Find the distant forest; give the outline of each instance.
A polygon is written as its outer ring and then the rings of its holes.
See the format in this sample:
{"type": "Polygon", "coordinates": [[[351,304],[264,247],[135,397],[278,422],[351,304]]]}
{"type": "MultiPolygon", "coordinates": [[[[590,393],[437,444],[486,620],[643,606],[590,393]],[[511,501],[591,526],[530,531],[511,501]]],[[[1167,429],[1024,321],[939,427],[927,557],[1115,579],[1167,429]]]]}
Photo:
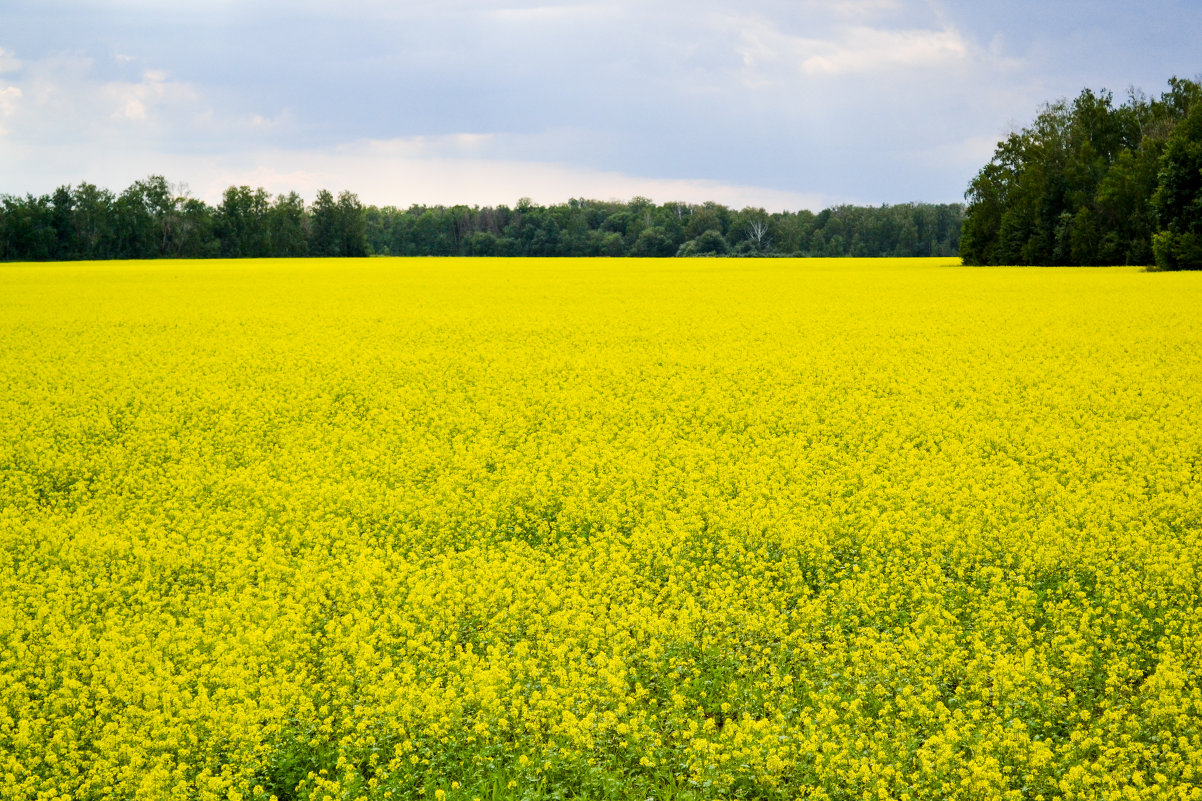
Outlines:
{"type": "Polygon", "coordinates": [[[540,206],[522,198],[514,207],[414,206],[407,208],[364,206],[354,193],[321,191],[310,205],[295,192],[273,197],[263,188],[229,187],[216,207],[176,190],[160,175],[135,182],[118,195],[88,183],[58,188],[50,195],[0,196],[0,261],[42,261],[49,260],[397,255],[402,256],[771,256],[870,257],[953,256],[958,253],[963,207],[959,204],[909,204],[877,207],[839,206],[816,213],[809,211],[771,213],[753,207],[736,211],[719,204],[657,203],[637,197],[628,202],[575,199],[559,205],[540,206]]]}
{"type": "Polygon", "coordinates": [[[1174,77],[1162,97],[1150,99],[1133,90],[1124,104],[1115,107],[1112,93],[1086,90],[1071,102],[1062,101],[1046,106],[1031,125],[1000,142],[991,161],[981,170],[969,186],[960,254],[967,264],[1096,265],[1133,264],[1155,266],[1160,269],[1202,269],[1202,84],[1174,77]]]}

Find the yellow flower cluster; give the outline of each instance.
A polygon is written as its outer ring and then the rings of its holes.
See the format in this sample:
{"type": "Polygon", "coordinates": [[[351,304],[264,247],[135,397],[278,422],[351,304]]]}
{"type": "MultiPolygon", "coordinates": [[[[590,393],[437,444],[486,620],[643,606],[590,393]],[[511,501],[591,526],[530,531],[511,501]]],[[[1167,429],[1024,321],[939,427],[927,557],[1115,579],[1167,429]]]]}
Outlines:
{"type": "Polygon", "coordinates": [[[967,269],[946,261],[640,260],[370,260],[7,265],[0,269],[0,799],[502,799],[507,798],[1202,799],[1202,275],[1103,270],[967,269]]]}

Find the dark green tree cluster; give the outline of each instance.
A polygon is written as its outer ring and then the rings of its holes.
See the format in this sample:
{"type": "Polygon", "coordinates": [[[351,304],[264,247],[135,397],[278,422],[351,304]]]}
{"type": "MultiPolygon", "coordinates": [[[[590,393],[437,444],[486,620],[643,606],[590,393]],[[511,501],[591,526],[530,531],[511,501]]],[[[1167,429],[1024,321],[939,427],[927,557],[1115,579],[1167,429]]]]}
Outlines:
{"type": "Polygon", "coordinates": [[[1168,269],[1202,268],[1202,84],[1174,77],[1162,97],[1150,99],[1133,90],[1124,104],[1115,106],[1111,92],[1084,90],[1073,102],[1062,101],[1046,106],[1031,125],[1000,142],[991,161],[976,176],[968,190],[960,254],[967,264],[1096,265],[1136,264],[1168,269]]]}
{"type": "Polygon", "coordinates": [[[515,207],[413,206],[407,209],[368,207],[367,212],[367,237],[374,253],[410,256],[624,256],[647,257],[686,256],[952,256],[958,251],[962,206],[913,204],[877,207],[840,206],[815,213],[808,211],[770,213],[754,207],[736,211],[719,204],[656,203],[639,196],[628,202],[574,199],[562,204],[541,207],[522,199],[515,207]]]}
{"type": "Polygon", "coordinates": [[[524,198],[513,207],[413,206],[407,209],[364,207],[355,195],[345,191],[336,197],[323,189],[308,207],[295,192],[273,198],[264,188],[229,187],[216,208],[172,190],[165,178],[154,176],[134,184],[118,196],[89,184],[59,188],[50,196],[0,197],[0,261],[178,257],[405,256],[859,256],[951,256],[957,253],[963,209],[959,204],[910,204],[876,207],[839,206],[816,213],[808,211],[770,213],[753,207],[736,211],[719,204],[655,203],[639,196],[628,202],[575,199],[559,205],[539,206],[524,198]]]}
{"type": "Polygon", "coordinates": [[[87,183],[57,188],[52,195],[0,196],[0,261],[296,256],[361,256],[367,254],[363,207],[355,195],[345,191],[336,198],[324,189],[309,208],[295,192],[273,198],[263,188],[229,187],[216,208],[174,190],[162,176],[154,176],[136,182],[119,195],[87,183]]]}

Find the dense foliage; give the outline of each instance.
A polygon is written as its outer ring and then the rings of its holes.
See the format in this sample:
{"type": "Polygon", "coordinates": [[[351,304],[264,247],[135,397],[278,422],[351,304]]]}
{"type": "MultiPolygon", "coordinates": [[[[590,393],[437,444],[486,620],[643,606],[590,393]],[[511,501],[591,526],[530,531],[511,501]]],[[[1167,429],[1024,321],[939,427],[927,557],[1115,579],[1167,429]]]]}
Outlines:
{"type": "Polygon", "coordinates": [[[0,799],[371,800],[701,799],[1188,801],[1202,796],[1202,331],[1202,275],[1178,272],[1150,282],[1135,270],[961,270],[952,259],[924,261],[540,260],[317,260],[11,265],[0,271],[0,799]]]}
{"type": "Polygon", "coordinates": [[[119,195],[87,183],[60,187],[50,196],[0,196],[0,261],[21,261],[236,257],[363,256],[369,251],[364,231],[364,208],[354,194],[345,191],[336,198],[323,189],[310,207],[295,192],[272,198],[264,188],[229,187],[217,208],[177,192],[162,176],[152,176],[131,185],[119,195]]]}
{"type": "Polygon", "coordinates": [[[967,264],[1105,265],[1118,264],[1155,265],[1162,269],[1202,268],[1202,84],[1174,77],[1162,97],[1150,99],[1133,91],[1125,103],[1116,107],[1111,93],[1085,90],[1073,102],[1062,101],[1046,106],[1032,125],[1007,137],[969,186],[960,253],[967,264]]]}
{"type": "Polygon", "coordinates": [[[310,207],[295,192],[273,198],[263,188],[229,187],[217,208],[178,193],[159,175],[135,183],[118,196],[89,184],[60,187],[50,196],[0,197],[0,261],[24,261],[95,259],[400,255],[451,256],[667,256],[682,255],[945,256],[958,252],[962,206],[914,204],[874,207],[839,206],[816,214],[809,211],[773,213],[751,207],[737,212],[718,204],[655,203],[639,197],[627,203],[577,200],[544,208],[522,199],[515,207],[413,206],[407,209],[364,207],[353,193],[320,192],[310,207]]]}
{"type": "Polygon", "coordinates": [[[764,255],[890,257],[949,256],[957,253],[962,212],[960,205],[909,204],[877,207],[838,206],[815,213],[808,211],[770,213],[754,207],[736,211],[719,204],[654,203],[642,197],[626,203],[578,199],[545,208],[520,200],[515,208],[426,207],[367,209],[367,233],[373,252],[397,255],[568,256],[632,256],[639,257],[719,255],[746,256],[764,255]]]}

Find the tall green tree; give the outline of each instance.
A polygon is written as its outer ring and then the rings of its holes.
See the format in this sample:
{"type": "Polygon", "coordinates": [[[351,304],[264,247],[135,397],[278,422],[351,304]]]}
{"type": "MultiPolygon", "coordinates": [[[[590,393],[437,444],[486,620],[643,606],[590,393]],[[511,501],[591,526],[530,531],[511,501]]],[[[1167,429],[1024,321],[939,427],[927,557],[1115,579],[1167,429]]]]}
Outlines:
{"type": "Polygon", "coordinates": [[[74,236],[77,258],[86,259],[106,259],[114,257],[114,209],[115,197],[109,190],[99,188],[89,183],[81,183],[74,188],[72,195],[73,222],[75,229],[74,236]]]}
{"type": "Polygon", "coordinates": [[[349,191],[342,191],[336,199],[327,189],[319,191],[311,210],[309,255],[333,257],[354,256],[366,256],[368,247],[365,211],[357,196],[349,191]]]}
{"type": "Polygon", "coordinates": [[[306,232],[308,217],[304,202],[300,195],[294,191],[287,194],[279,194],[267,213],[267,225],[272,254],[276,257],[296,257],[308,255],[308,246],[306,232]]]}
{"type": "Polygon", "coordinates": [[[53,225],[53,207],[49,196],[27,195],[23,198],[5,196],[0,203],[0,220],[5,242],[1,250],[6,260],[43,261],[51,259],[57,246],[57,239],[53,225]]]}
{"type": "Polygon", "coordinates": [[[269,216],[270,197],[264,188],[252,189],[248,186],[230,187],[224,192],[222,202],[218,208],[216,218],[217,233],[221,241],[221,254],[228,258],[265,257],[273,254],[269,216]]]}
{"type": "Polygon", "coordinates": [[[171,228],[170,251],[167,255],[183,258],[198,258],[215,257],[221,255],[221,241],[214,232],[217,212],[202,201],[195,198],[179,198],[171,228]]]}
{"type": "MultiPolygon", "coordinates": [[[[1134,92],[1122,106],[1115,107],[1111,93],[1085,90],[1072,102],[1062,101],[1045,106],[1031,125],[999,142],[992,159],[977,174],[969,185],[959,253],[967,264],[1096,264],[1149,263],[1152,255],[1152,235],[1163,215],[1154,208],[1152,199],[1165,172],[1160,158],[1171,135],[1202,99],[1202,88],[1195,82],[1174,78],[1163,97],[1150,101],[1134,92]]],[[[1169,260],[1191,240],[1179,233],[1182,224],[1164,222],[1160,250],[1169,260]]],[[[1188,163],[1179,175],[1189,176],[1188,163]]]]}
{"type": "Polygon", "coordinates": [[[119,258],[141,259],[158,258],[165,254],[170,236],[170,216],[175,209],[175,198],[165,177],[156,175],[135,182],[118,197],[113,205],[115,254],[119,258]]]}
{"type": "Polygon", "coordinates": [[[348,191],[344,191],[339,194],[337,204],[342,247],[339,255],[349,257],[360,257],[368,255],[366,232],[366,225],[364,208],[356,194],[348,191]]]}
{"type": "Polygon", "coordinates": [[[318,192],[310,210],[311,223],[308,250],[310,255],[324,257],[340,255],[342,246],[337,204],[332,194],[325,188],[318,192]]]}
{"type": "Polygon", "coordinates": [[[1157,268],[1162,269],[1202,269],[1202,101],[1194,104],[1188,116],[1175,128],[1162,158],[1158,186],[1151,200],[1161,228],[1152,240],[1157,268]]]}

